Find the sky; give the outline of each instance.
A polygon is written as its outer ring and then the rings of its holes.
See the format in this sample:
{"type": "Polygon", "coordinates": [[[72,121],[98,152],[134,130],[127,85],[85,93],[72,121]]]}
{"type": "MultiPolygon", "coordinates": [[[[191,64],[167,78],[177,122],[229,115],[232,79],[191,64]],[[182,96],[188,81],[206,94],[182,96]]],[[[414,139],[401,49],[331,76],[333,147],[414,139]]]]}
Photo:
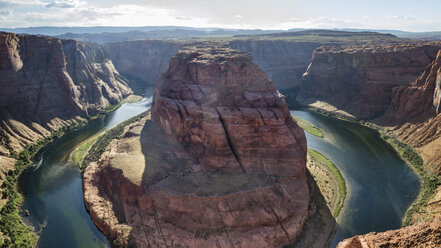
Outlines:
{"type": "Polygon", "coordinates": [[[162,25],[254,29],[326,28],[391,29],[409,31],[441,31],[441,0],[299,0],[151,0],[92,0],[88,1],[78,0],[0,0],[0,27],[9,28],[39,26],[155,26],[162,25]]]}

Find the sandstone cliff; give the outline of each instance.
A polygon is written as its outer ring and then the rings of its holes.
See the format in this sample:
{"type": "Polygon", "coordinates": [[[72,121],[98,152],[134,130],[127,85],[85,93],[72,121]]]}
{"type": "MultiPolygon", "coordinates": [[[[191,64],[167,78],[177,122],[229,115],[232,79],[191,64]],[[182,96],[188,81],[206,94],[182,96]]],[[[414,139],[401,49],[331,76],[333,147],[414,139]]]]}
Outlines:
{"type": "Polygon", "coordinates": [[[110,104],[115,104],[131,92],[126,82],[115,69],[104,47],[95,44],[81,43],[71,40],[62,40],[53,38],[24,35],[18,35],[10,33],[0,33],[0,122],[1,132],[0,155],[7,156],[12,152],[17,153],[27,144],[31,143],[47,135],[52,131],[70,123],[80,116],[93,115],[110,104]]]}
{"type": "MultiPolygon", "coordinates": [[[[313,50],[324,44],[319,42],[298,42],[278,40],[253,40],[235,40],[225,43],[234,49],[249,52],[257,65],[262,68],[273,81],[278,89],[294,88],[300,86],[301,77],[310,61],[313,50]]],[[[109,51],[113,62],[120,73],[130,79],[130,86],[136,90],[144,90],[145,85],[153,86],[162,73],[166,71],[171,57],[183,46],[190,44],[190,41],[148,40],[106,43],[105,45],[109,51]]]]}
{"type": "Polygon", "coordinates": [[[312,98],[324,101],[361,119],[372,119],[383,115],[391,104],[393,95],[392,88],[409,85],[423,73],[425,67],[434,60],[438,51],[441,47],[441,43],[415,44],[406,44],[342,47],[321,47],[315,50],[312,61],[302,79],[301,94],[307,98],[312,98]]]}
{"type": "Polygon", "coordinates": [[[289,88],[300,87],[301,80],[302,76],[311,60],[312,54],[315,48],[324,45],[320,42],[301,42],[278,40],[234,40],[229,42],[229,46],[235,49],[248,52],[251,54],[255,63],[259,65],[275,83],[278,89],[285,89],[289,88]]]}
{"type": "Polygon", "coordinates": [[[439,51],[435,60],[429,64],[423,74],[409,86],[398,87],[393,89],[393,96],[391,105],[386,114],[379,122],[383,125],[390,125],[395,126],[394,131],[400,139],[416,148],[428,167],[435,172],[441,175],[441,124],[440,101],[441,94],[440,90],[441,74],[441,51],[439,51]]]}
{"type": "Polygon", "coordinates": [[[278,247],[293,242],[301,231],[308,214],[309,195],[306,173],[306,141],[303,131],[291,118],[285,101],[262,70],[255,65],[248,54],[232,50],[225,47],[200,46],[186,48],[173,57],[167,70],[159,80],[156,86],[152,111],[152,120],[143,120],[129,127],[121,139],[113,142],[97,163],[92,163],[85,171],[83,184],[85,203],[97,225],[106,235],[126,246],[129,242],[137,247],[278,247]]]}
{"type": "Polygon", "coordinates": [[[153,86],[163,72],[165,72],[170,62],[170,58],[184,45],[184,42],[165,40],[141,40],[135,41],[109,43],[104,44],[108,50],[111,58],[117,69],[121,74],[130,79],[129,83],[131,88],[136,91],[144,91],[149,86],[153,86]]]}
{"type": "Polygon", "coordinates": [[[420,247],[429,248],[436,248],[441,247],[441,220],[437,218],[434,222],[419,224],[396,230],[384,232],[385,233],[375,233],[375,232],[364,235],[357,236],[345,240],[339,243],[338,248],[383,248],[387,247],[408,248],[420,247]]]}

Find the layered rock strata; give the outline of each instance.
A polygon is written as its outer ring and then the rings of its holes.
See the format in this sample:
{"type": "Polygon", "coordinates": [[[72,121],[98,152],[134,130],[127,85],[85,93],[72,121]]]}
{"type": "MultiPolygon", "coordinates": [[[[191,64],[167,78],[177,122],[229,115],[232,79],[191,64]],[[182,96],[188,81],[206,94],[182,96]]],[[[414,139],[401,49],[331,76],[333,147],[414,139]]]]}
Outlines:
{"type": "MultiPolygon", "coordinates": [[[[354,47],[343,51],[334,51],[327,55],[321,54],[317,62],[315,57],[307,72],[302,90],[304,95],[315,97],[335,106],[360,119],[378,118],[369,120],[380,126],[391,129],[398,138],[417,149],[424,161],[425,169],[441,175],[441,115],[439,110],[441,71],[441,53],[437,42],[427,45],[409,47],[405,46],[384,47],[379,50],[371,48],[364,53],[365,59],[360,61],[360,51],[354,51],[354,47]],[[381,62],[384,66],[377,68],[372,65],[381,62]],[[341,62],[334,62],[337,56],[341,62]],[[389,67],[383,60],[389,61],[389,67]],[[415,76],[420,69],[419,77],[415,76]]],[[[338,248],[367,247],[439,247],[441,243],[440,222],[439,218],[441,211],[441,188],[437,188],[434,196],[430,198],[421,213],[414,214],[412,221],[417,224],[408,227],[382,233],[371,233],[347,239],[339,244],[338,248]]]]}
{"type": "Polygon", "coordinates": [[[433,171],[441,176],[441,122],[440,99],[441,95],[440,91],[441,77],[441,51],[439,51],[435,60],[429,64],[423,74],[409,86],[398,87],[393,90],[393,96],[392,103],[385,116],[378,121],[383,125],[388,125],[392,126],[395,133],[400,139],[416,148],[427,166],[433,171]]]}
{"type": "Polygon", "coordinates": [[[110,104],[115,104],[131,92],[124,80],[115,69],[104,47],[97,45],[77,42],[72,40],[61,40],[53,38],[24,35],[18,35],[10,33],[0,33],[0,105],[0,123],[2,135],[0,154],[7,156],[12,152],[18,153],[26,144],[31,143],[48,134],[53,130],[68,124],[78,116],[93,115],[110,104]]]}
{"type": "Polygon", "coordinates": [[[373,119],[383,115],[391,104],[394,93],[393,89],[398,86],[408,86],[422,74],[427,66],[435,59],[438,51],[441,47],[441,43],[429,43],[425,44],[401,44],[343,47],[318,47],[314,52],[312,61],[302,79],[301,93],[304,97],[317,99],[328,103],[352,115],[362,119],[373,119]]]}
{"type": "Polygon", "coordinates": [[[265,74],[252,61],[250,55],[224,47],[201,46],[186,48],[173,57],[167,70],[159,80],[156,86],[152,111],[152,120],[145,120],[128,128],[122,139],[113,142],[98,163],[92,163],[86,170],[84,177],[84,194],[86,205],[98,227],[107,235],[125,245],[129,243],[139,247],[279,247],[293,242],[299,234],[308,215],[309,194],[306,173],[306,141],[303,131],[291,118],[285,101],[265,74]]]}
{"type": "Polygon", "coordinates": [[[162,73],[166,71],[170,62],[170,58],[186,43],[177,41],[165,40],[141,40],[137,41],[133,41],[109,43],[104,44],[108,50],[111,58],[117,69],[121,74],[130,79],[130,87],[136,91],[141,91],[145,90],[147,86],[153,87],[156,81],[158,80],[162,73]]]}

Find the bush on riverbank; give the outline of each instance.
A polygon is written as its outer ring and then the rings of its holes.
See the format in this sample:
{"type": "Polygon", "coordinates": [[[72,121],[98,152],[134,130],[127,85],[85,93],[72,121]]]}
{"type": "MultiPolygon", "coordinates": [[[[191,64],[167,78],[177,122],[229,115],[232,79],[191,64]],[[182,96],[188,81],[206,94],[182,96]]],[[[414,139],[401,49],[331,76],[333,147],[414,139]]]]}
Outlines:
{"type": "Polygon", "coordinates": [[[422,213],[422,207],[427,206],[428,202],[433,197],[436,192],[437,187],[441,185],[441,179],[434,173],[429,171],[424,168],[424,161],[414,149],[408,145],[401,141],[393,135],[383,132],[380,132],[381,137],[394,147],[404,159],[406,159],[409,163],[416,171],[421,177],[422,182],[422,186],[421,191],[416,201],[408,208],[402,221],[403,226],[408,226],[413,224],[412,216],[416,213],[422,213]]]}
{"type": "Polygon", "coordinates": [[[119,124],[115,127],[109,130],[105,133],[103,135],[99,136],[95,143],[91,146],[87,154],[83,159],[79,167],[82,172],[91,162],[97,162],[101,156],[107,148],[111,141],[120,137],[123,133],[126,126],[130,124],[138,121],[145,117],[149,114],[149,111],[146,111],[119,124]]]}

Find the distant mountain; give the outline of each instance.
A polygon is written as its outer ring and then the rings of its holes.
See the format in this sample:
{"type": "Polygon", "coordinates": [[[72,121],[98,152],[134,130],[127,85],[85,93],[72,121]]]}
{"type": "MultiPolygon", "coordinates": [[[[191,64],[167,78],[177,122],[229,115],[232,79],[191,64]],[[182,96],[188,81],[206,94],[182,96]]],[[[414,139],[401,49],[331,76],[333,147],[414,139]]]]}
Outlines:
{"type": "Polygon", "coordinates": [[[257,29],[251,30],[237,29],[209,28],[200,28],[180,26],[152,26],[130,27],[99,26],[89,27],[64,27],[44,26],[41,27],[13,28],[0,28],[0,31],[11,32],[13,33],[24,34],[45,35],[50,36],[58,36],[70,33],[71,34],[88,34],[115,33],[124,33],[137,31],[138,32],[149,32],[153,31],[158,32],[174,31],[175,30],[186,31],[193,32],[191,31],[200,32],[223,32],[232,33],[236,32],[245,33],[259,33],[280,32],[284,30],[263,30],[257,29]]]}
{"type": "MultiPolygon", "coordinates": [[[[212,27],[210,28],[200,28],[180,26],[152,26],[130,27],[106,26],[80,27],[64,27],[42,26],[40,27],[12,28],[0,28],[0,31],[10,32],[20,34],[28,34],[54,36],[61,38],[103,43],[106,42],[115,42],[132,40],[155,39],[182,39],[210,37],[224,37],[242,35],[263,35],[273,33],[304,31],[310,31],[313,29],[297,28],[286,30],[271,30],[249,29],[228,29],[212,27]]],[[[425,32],[412,32],[397,30],[373,29],[348,29],[326,29],[332,31],[365,32],[372,32],[395,35],[400,38],[406,38],[435,41],[436,40],[441,40],[441,31],[425,32]]]]}
{"type": "Polygon", "coordinates": [[[216,37],[230,37],[238,35],[253,35],[270,34],[284,31],[280,30],[236,30],[220,29],[212,30],[190,29],[171,29],[169,30],[157,30],[145,32],[136,30],[127,32],[120,32],[122,33],[114,32],[92,33],[79,34],[73,33],[68,33],[56,36],[57,38],[68,39],[73,39],[82,41],[103,43],[112,42],[116,42],[138,40],[165,39],[184,39],[216,37]]]}

